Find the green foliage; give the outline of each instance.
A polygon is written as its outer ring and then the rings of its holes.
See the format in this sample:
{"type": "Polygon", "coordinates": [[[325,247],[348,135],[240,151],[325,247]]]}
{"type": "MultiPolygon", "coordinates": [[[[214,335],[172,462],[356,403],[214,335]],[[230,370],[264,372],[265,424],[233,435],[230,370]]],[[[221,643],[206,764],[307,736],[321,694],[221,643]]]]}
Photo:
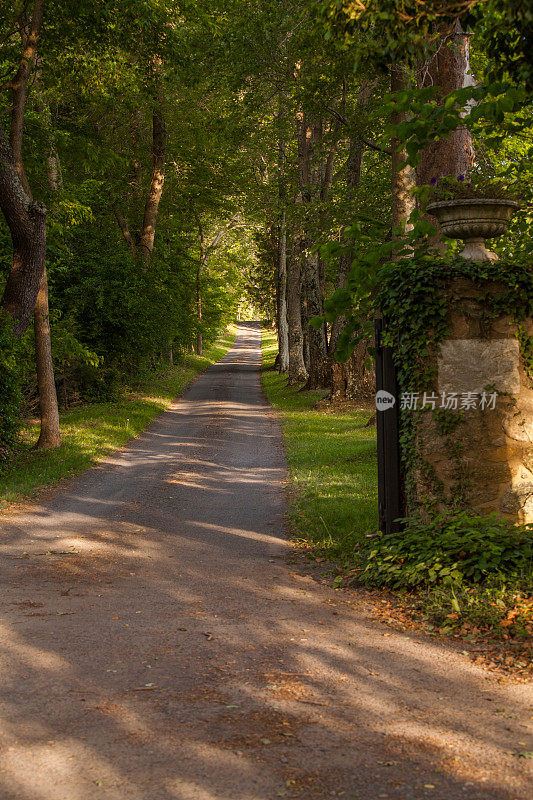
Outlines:
{"type": "Polygon", "coordinates": [[[533,525],[517,527],[510,522],[494,516],[477,516],[460,513],[439,515],[430,520],[415,517],[405,520],[405,529],[398,533],[377,535],[366,539],[358,548],[358,556],[361,560],[362,579],[372,585],[388,586],[396,589],[441,584],[448,586],[485,583],[498,579],[531,586],[533,563],[533,525]]]}
{"type": "MultiPolygon", "coordinates": [[[[447,307],[445,289],[451,280],[464,277],[486,288],[489,313],[493,315],[508,314],[518,324],[533,314],[533,277],[531,266],[533,242],[529,237],[521,236],[510,258],[506,254],[505,243],[494,247],[503,254],[500,261],[479,263],[467,261],[455,255],[454,245],[450,244],[444,257],[428,245],[428,236],[436,230],[422,215],[424,211],[416,209],[412,216],[413,228],[398,240],[387,240],[385,226],[376,221],[364,227],[351,227],[350,234],[356,243],[355,256],[344,289],[335,291],[325,302],[325,319],[331,322],[340,314],[347,317],[347,325],[339,340],[336,356],[340,362],[347,360],[358,341],[369,334],[369,321],[378,310],[388,320],[384,341],[392,346],[399,371],[400,387],[403,391],[429,383],[432,374],[425,372],[428,358],[448,331],[447,307]],[[501,284],[503,290],[493,296],[488,291],[493,283],[501,284]]],[[[338,242],[332,242],[320,250],[325,258],[336,258],[343,248],[338,242]]],[[[531,345],[526,334],[522,330],[523,350],[526,357],[531,345]]],[[[521,225],[519,213],[517,223],[521,225]]]]}
{"type": "Polygon", "coordinates": [[[503,199],[516,200],[518,192],[511,190],[501,182],[471,173],[467,177],[463,176],[456,178],[446,175],[432,180],[431,191],[424,194],[432,202],[454,199],[503,199]]]}
{"type": "Polygon", "coordinates": [[[458,18],[464,29],[474,33],[486,52],[489,60],[488,76],[491,81],[509,79],[531,92],[533,88],[533,70],[530,54],[533,47],[533,7],[530,0],[518,4],[513,0],[382,0],[370,0],[364,3],[351,0],[318,0],[316,7],[328,39],[333,39],[340,48],[349,50],[353,53],[356,69],[368,69],[369,61],[374,69],[385,70],[392,65],[400,63],[416,66],[430,56],[443,32],[452,28],[458,18]]]}
{"type": "Polygon", "coordinates": [[[20,376],[18,362],[18,357],[20,350],[20,343],[13,336],[9,319],[5,315],[0,313],[0,461],[5,459],[9,455],[10,449],[14,444],[20,424],[20,409],[21,397],[20,376]]]}
{"type": "MultiPolygon", "coordinates": [[[[508,136],[526,136],[531,127],[531,96],[524,88],[507,82],[500,82],[467,87],[453,91],[443,97],[437,86],[390,93],[385,98],[381,112],[390,116],[394,113],[408,114],[407,119],[397,124],[387,126],[386,135],[399,139],[406,151],[409,163],[415,166],[420,162],[422,150],[431,142],[447,136],[461,126],[465,126],[474,133],[482,133],[487,145],[494,149],[500,147],[508,136]]],[[[529,143],[529,157],[531,157],[531,147],[529,143]]]]}
{"type": "Polygon", "coordinates": [[[351,0],[321,0],[316,4],[326,27],[326,37],[335,39],[341,47],[350,48],[354,54],[356,69],[365,69],[365,62],[370,62],[373,68],[385,71],[391,64],[410,63],[414,65],[428,57],[434,48],[442,25],[449,26],[472,4],[472,0],[440,0],[429,2],[418,0],[370,0],[364,3],[351,0]]]}
{"type": "Polygon", "coordinates": [[[485,0],[485,2],[477,2],[466,16],[464,24],[474,28],[482,46],[485,50],[490,61],[490,79],[502,80],[509,76],[517,85],[523,85],[528,92],[533,92],[533,66],[531,55],[533,48],[533,3],[529,0],[518,3],[513,0],[485,0]]]}
{"type": "Polygon", "coordinates": [[[420,253],[418,259],[402,258],[384,265],[378,274],[379,287],[376,303],[387,320],[388,342],[393,346],[395,359],[399,369],[399,379],[402,391],[428,386],[432,376],[426,365],[428,357],[443,339],[447,332],[449,323],[445,288],[453,279],[468,278],[479,286],[486,299],[489,315],[495,316],[507,314],[516,322],[521,322],[533,315],[533,276],[528,259],[521,263],[517,260],[509,263],[504,261],[476,263],[453,257],[448,261],[420,253]],[[497,293],[490,293],[490,286],[498,283],[503,288],[497,293]]]}
{"type": "Polygon", "coordinates": [[[494,634],[499,635],[503,634],[529,638],[531,630],[531,602],[530,587],[521,576],[517,579],[503,575],[499,575],[479,585],[473,585],[466,583],[450,585],[434,585],[417,593],[415,605],[423,614],[424,618],[440,628],[440,632],[449,633],[457,629],[463,629],[464,634],[470,632],[473,626],[477,629],[488,629],[494,634]],[[468,627],[464,630],[465,622],[468,627]]]}

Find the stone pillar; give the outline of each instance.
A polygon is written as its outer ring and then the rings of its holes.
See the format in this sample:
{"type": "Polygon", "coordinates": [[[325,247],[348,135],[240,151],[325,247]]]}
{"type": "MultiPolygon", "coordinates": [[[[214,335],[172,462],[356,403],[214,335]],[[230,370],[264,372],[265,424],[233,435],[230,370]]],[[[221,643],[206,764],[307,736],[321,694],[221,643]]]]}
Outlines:
{"type": "MultiPolygon", "coordinates": [[[[407,412],[414,415],[412,431],[413,467],[407,481],[409,511],[419,508],[442,510],[447,507],[464,508],[470,512],[484,515],[494,512],[518,523],[533,522],[533,380],[527,369],[521,348],[519,327],[510,316],[495,316],[487,301],[486,296],[496,297],[505,290],[497,284],[476,284],[465,278],[457,278],[450,282],[445,292],[449,327],[448,334],[437,351],[430,356],[433,372],[432,387],[426,391],[426,410],[407,412]],[[442,409],[443,400],[448,402],[449,410],[442,409]],[[457,399],[457,411],[453,410],[455,394],[457,399]],[[434,401],[436,411],[430,410],[434,401]]],[[[533,319],[522,322],[523,331],[530,336],[533,332],[533,319]]],[[[425,393],[420,391],[418,405],[422,403],[425,393]]]]}

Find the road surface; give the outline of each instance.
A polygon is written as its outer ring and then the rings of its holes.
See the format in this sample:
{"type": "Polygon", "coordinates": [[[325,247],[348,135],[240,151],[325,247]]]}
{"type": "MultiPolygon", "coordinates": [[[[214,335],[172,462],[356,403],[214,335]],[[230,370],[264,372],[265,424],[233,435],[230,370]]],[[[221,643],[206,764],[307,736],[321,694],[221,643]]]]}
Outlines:
{"type": "Polygon", "coordinates": [[[533,711],[533,696],[524,685],[501,685],[459,653],[423,636],[401,634],[382,625],[341,590],[337,593],[291,562],[284,526],[286,468],[278,424],[260,390],[260,332],[254,324],[242,325],[234,348],[205,374],[140,437],[41,505],[1,519],[1,622],[0,798],[8,800],[273,800],[279,797],[324,800],[331,797],[402,800],[526,800],[530,760],[514,754],[533,750],[527,727],[533,711]]]}

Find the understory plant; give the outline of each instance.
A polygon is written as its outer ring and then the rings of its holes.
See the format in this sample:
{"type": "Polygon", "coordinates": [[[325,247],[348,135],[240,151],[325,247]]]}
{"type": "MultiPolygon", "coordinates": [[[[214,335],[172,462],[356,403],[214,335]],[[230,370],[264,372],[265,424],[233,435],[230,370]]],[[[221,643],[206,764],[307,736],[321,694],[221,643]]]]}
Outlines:
{"type": "Polygon", "coordinates": [[[404,521],[405,527],[401,532],[371,536],[362,541],[358,550],[362,565],[362,577],[367,583],[395,588],[410,588],[443,585],[479,585],[503,578],[507,583],[531,585],[533,565],[533,525],[516,526],[510,521],[493,515],[481,516],[461,512],[436,515],[431,521],[415,516],[404,521]]]}
{"type": "Polygon", "coordinates": [[[519,200],[519,193],[516,188],[507,185],[500,180],[495,180],[481,173],[474,172],[466,176],[460,175],[456,178],[445,174],[439,177],[432,178],[428,191],[428,198],[430,202],[446,200],[475,199],[510,200],[519,200]]]}

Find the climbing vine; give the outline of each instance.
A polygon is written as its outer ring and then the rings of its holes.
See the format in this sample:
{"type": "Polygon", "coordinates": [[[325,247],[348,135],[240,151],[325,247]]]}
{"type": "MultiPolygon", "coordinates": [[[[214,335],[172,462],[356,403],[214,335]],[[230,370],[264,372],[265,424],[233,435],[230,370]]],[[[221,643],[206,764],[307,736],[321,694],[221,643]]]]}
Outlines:
{"type": "MultiPolygon", "coordinates": [[[[372,231],[354,228],[361,245],[347,280],[346,288],[336,292],[326,301],[326,319],[331,321],[341,312],[348,322],[338,345],[337,357],[342,361],[347,359],[358,341],[370,337],[373,316],[381,315],[386,323],[381,343],[390,347],[396,364],[400,396],[412,392],[430,392],[435,386],[439,349],[450,330],[450,287],[462,280],[474,286],[479,309],[476,313],[482,331],[489,329],[493,319],[507,317],[515,328],[526,373],[533,379],[533,338],[525,323],[533,314],[533,278],[529,251],[517,249],[512,261],[504,256],[497,262],[472,262],[459,257],[452,246],[445,257],[428,248],[428,237],[433,231],[431,224],[420,214],[412,231],[400,241],[389,240],[376,248],[377,235],[372,231]]],[[[427,508],[440,504],[453,508],[464,507],[472,484],[470,472],[465,463],[462,445],[454,433],[464,420],[461,411],[427,407],[400,410],[400,444],[406,482],[405,487],[408,503],[416,498],[420,504],[421,486],[428,487],[421,504],[427,508]],[[441,437],[452,468],[452,481],[448,496],[432,465],[423,460],[417,442],[419,427],[427,419],[425,415],[432,415],[432,430],[441,437]]],[[[324,248],[327,256],[335,255],[339,247],[334,244],[324,248]]]]}
{"type": "MultiPolygon", "coordinates": [[[[525,321],[533,313],[533,276],[528,266],[503,262],[473,263],[457,257],[448,262],[434,258],[411,261],[403,259],[382,271],[376,306],[386,319],[386,343],[390,345],[397,368],[400,393],[430,389],[434,383],[438,348],[450,330],[448,287],[456,280],[465,279],[475,285],[483,312],[482,325],[489,326],[491,319],[507,316],[517,327],[522,357],[527,371],[531,374],[533,347],[533,338],[526,330],[525,321]]],[[[464,461],[463,445],[453,434],[463,421],[463,414],[459,411],[426,408],[416,414],[406,411],[401,412],[401,451],[406,470],[406,491],[408,500],[415,496],[415,480],[432,487],[423,505],[434,505],[435,499],[457,509],[464,506],[472,483],[470,472],[464,461]],[[430,464],[424,463],[416,441],[421,415],[430,413],[433,417],[437,433],[444,439],[444,448],[452,466],[452,483],[448,497],[430,464]]]]}

